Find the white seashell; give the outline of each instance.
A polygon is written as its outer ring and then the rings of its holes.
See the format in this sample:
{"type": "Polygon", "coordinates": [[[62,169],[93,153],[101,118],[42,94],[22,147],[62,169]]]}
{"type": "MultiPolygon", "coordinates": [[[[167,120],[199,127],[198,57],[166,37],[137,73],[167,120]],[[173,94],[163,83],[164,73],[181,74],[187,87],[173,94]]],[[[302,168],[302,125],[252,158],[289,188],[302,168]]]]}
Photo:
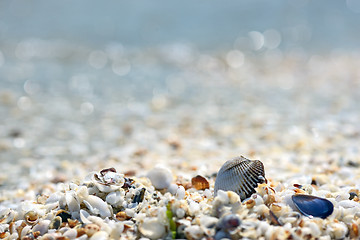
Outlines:
{"type": "Polygon", "coordinates": [[[43,220],[41,221],[33,227],[32,231],[34,232],[39,231],[41,236],[42,235],[43,235],[48,231],[49,225],[51,221],[49,220],[43,220]]]}
{"type": "Polygon", "coordinates": [[[4,209],[0,211],[0,224],[5,224],[9,223],[13,220],[15,216],[15,212],[13,210],[9,209],[4,209]]]}
{"type": "Polygon", "coordinates": [[[68,208],[70,212],[78,212],[80,209],[80,203],[77,197],[75,192],[71,190],[71,191],[66,192],[65,197],[68,208]]]}
{"type": "Polygon", "coordinates": [[[165,234],[166,230],[165,226],[160,223],[158,219],[159,218],[145,218],[143,222],[141,224],[140,222],[139,229],[140,233],[144,236],[151,239],[160,239],[165,234]]]}
{"type": "Polygon", "coordinates": [[[338,205],[339,206],[343,207],[344,208],[349,208],[360,207],[360,204],[357,202],[350,200],[343,200],[339,202],[338,205]]]}
{"type": "Polygon", "coordinates": [[[161,166],[158,166],[148,172],[147,176],[150,180],[153,186],[157,189],[164,189],[169,187],[171,183],[173,178],[172,174],[170,170],[166,168],[161,166]]]}
{"type": "Polygon", "coordinates": [[[114,206],[121,201],[121,193],[118,191],[114,192],[112,192],[107,195],[106,198],[106,202],[112,205],[113,206],[114,206]]]}
{"type": "Polygon", "coordinates": [[[120,239],[120,237],[121,237],[125,227],[124,228],[124,224],[121,222],[111,222],[109,223],[111,227],[110,238],[113,239],[120,239]]]}
{"type": "Polygon", "coordinates": [[[89,195],[88,188],[85,186],[81,186],[76,192],[77,197],[79,198],[80,202],[84,199],[86,199],[89,195]]]}
{"type": "Polygon", "coordinates": [[[96,196],[90,195],[86,198],[87,199],[82,201],[93,214],[100,214],[100,216],[104,218],[106,217],[110,217],[112,214],[110,210],[111,207],[105,202],[100,198],[96,196]]]}
{"type": "Polygon", "coordinates": [[[115,191],[119,189],[124,185],[125,181],[123,177],[123,174],[121,174],[114,172],[108,171],[104,176],[100,176],[96,174],[95,173],[92,177],[92,181],[98,189],[102,192],[110,192],[115,191]]]}
{"type": "Polygon", "coordinates": [[[127,208],[129,209],[125,209],[125,211],[126,215],[130,217],[134,217],[135,213],[135,209],[127,208]]]}
{"type": "Polygon", "coordinates": [[[88,224],[93,223],[89,220],[88,219],[88,218],[90,215],[88,212],[82,209],[80,211],[80,219],[84,224],[88,224]]]}
{"type": "Polygon", "coordinates": [[[240,196],[241,200],[243,200],[249,197],[256,192],[255,189],[259,183],[263,183],[265,180],[265,174],[264,167],[261,161],[257,160],[250,160],[243,157],[238,157],[224,163],[224,164],[220,169],[217,175],[215,183],[214,191],[216,195],[219,190],[230,191],[236,192],[240,196]]]}
{"type": "Polygon", "coordinates": [[[91,236],[90,240],[107,240],[108,238],[108,233],[104,231],[99,231],[97,232],[91,236]]]}
{"type": "Polygon", "coordinates": [[[46,201],[46,204],[58,202],[63,196],[65,194],[58,192],[54,192],[56,193],[52,193],[46,201]]]}
{"type": "Polygon", "coordinates": [[[77,230],[75,229],[70,229],[66,231],[63,235],[63,236],[68,238],[71,239],[75,239],[77,235],[77,230]]]}
{"type": "Polygon", "coordinates": [[[21,238],[27,235],[31,229],[32,226],[28,225],[29,226],[25,226],[22,230],[20,235],[20,239],[21,238]]]}

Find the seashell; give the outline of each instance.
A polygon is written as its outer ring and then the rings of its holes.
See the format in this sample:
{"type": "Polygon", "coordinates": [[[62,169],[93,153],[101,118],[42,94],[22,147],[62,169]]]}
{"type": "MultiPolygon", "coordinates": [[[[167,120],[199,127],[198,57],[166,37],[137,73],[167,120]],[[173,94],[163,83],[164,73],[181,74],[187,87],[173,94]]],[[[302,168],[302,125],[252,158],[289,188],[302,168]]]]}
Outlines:
{"type": "Polygon", "coordinates": [[[15,214],[15,212],[13,210],[9,209],[4,209],[0,211],[0,224],[5,224],[9,223],[14,220],[15,214]]]}
{"type": "Polygon", "coordinates": [[[63,235],[63,236],[68,238],[71,239],[75,239],[77,236],[77,230],[75,229],[68,229],[63,235]]]}
{"type": "Polygon", "coordinates": [[[107,240],[108,238],[108,233],[104,231],[98,231],[100,232],[96,232],[90,239],[91,240],[107,240]]]}
{"type": "Polygon", "coordinates": [[[21,238],[26,236],[30,231],[32,226],[26,226],[21,230],[20,235],[21,238]]]}
{"type": "Polygon", "coordinates": [[[322,198],[310,195],[297,194],[299,195],[294,195],[292,196],[292,200],[299,211],[306,216],[311,217],[319,217],[324,219],[330,215],[331,215],[334,209],[333,205],[329,200],[322,198]]]}
{"type": "Polygon", "coordinates": [[[110,192],[115,191],[119,189],[124,185],[125,181],[123,174],[120,174],[115,171],[107,169],[105,169],[100,172],[100,175],[96,174],[96,173],[91,176],[91,180],[94,185],[102,192],[110,192]]]}
{"type": "Polygon", "coordinates": [[[111,206],[110,208],[109,205],[100,198],[96,196],[90,195],[86,198],[87,199],[82,201],[93,214],[100,214],[100,216],[104,218],[106,217],[110,217],[112,214],[110,210],[111,206]]]}
{"type": "Polygon", "coordinates": [[[80,208],[80,203],[77,197],[75,192],[71,190],[71,191],[66,192],[65,197],[65,198],[68,208],[70,212],[79,212],[80,208]]]}
{"type": "Polygon", "coordinates": [[[88,219],[88,218],[90,215],[88,212],[82,209],[80,211],[80,221],[81,219],[82,223],[87,224],[93,223],[89,220],[88,219]]]}
{"type": "Polygon", "coordinates": [[[50,223],[50,220],[43,220],[41,221],[33,227],[32,232],[34,233],[38,231],[40,232],[40,235],[43,235],[48,231],[50,223]]]}
{"type": "Polygon", "coordinates": [[[198,176],[192,178],[191,181],[193,187],[198,190],[202,190],[209,189],[209,183],[207,179],[199,175],[196,175],[198,176]]]}
{"type": "Polygon", "coordinates": [[[62,224],[62,220],[60,216],[56,216],[51,222],[49,226],[50,229],[59,229],[60,225],[62,224]]]}
{"type": "Polygon", "coordinates": [[[250,160],[245,158],[241,156],[225,162],[218,172],[216,180],[214,190],[216,196],[218,190],[232,191],[238,194],[242,200],[246,199],[256,192],[255,189],[259,183],[265,182],[265,174],[264,167],[261,161],[257,160],[250,160]]]}
{"type": "Polygon", "coordinates": [[[24,216],[25,222],[30,225],[33,225],[37,223],[39,219],[39,217],[38,213],[37,213],[34,211],[31,211],[27,212],[24,216]]]}

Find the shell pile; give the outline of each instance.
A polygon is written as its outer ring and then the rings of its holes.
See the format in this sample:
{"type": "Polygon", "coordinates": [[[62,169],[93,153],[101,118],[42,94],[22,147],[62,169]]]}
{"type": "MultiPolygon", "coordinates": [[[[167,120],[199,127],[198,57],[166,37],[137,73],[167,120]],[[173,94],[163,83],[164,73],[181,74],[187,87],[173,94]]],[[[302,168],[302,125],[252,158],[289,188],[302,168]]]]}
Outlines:
{"type": "MultiPolygon", "coordinates": [[[[136,239],[142,237],[153,239],[168,238],[184,238],[191,239],[212,238],[217,239],[228,238],[235,239],[244,237],[251,238],[263,236],[267,239],[273,239],[281,232],[287,238],[301,239],[307,236],[319,237],[325,234],[335,238],[348,235],[360,237],[358,229],[358,222],[350,215],[360,211],[360,204],[355,201],[338,201],[307,195],[311,192],[319,195],[313,186],[304,187],[298,184],[291,190],[287,190],[278,185],[277,191],[267,183],[258,184],[254,176],[251,188],[240,187],[234,191],[224,191],[218,183],[219,179],[231,181],[231,178],[222,178],[221,175],[243,164],[243,169],[239,171],[235,170],[231,177],[235,177],[252,178],[248,175],[265,177],[263,167],[260,161],[252,161],[241,157],[226,162],[219,172],[215,183],[213,178],[210,179],[210,189],[208,189],[208,180],[200,175],[194,176],[189,188],[185,190],[186,183],[175,184],[171,179],[168,188],[157,190],[148,178],[127,177],[113,168],[105,169],[97,173],[93,172],[81,182],[77,183],[60,184],[58,190],[48,195],[40,195],[36,202],[24,201],[15,209],[0,207],[0,237],[10,239],[90,239],[94,240],[105,239],[136,239]],[[337,223],[336,219],[342,219],[349,224],[337,223]],[[337,205],[343,206],[334,211],[333,201],[337,205]],[[257,169],[248,171],[244,166],[257,169]],[[214,183],[217,195],[214,196],[213,189],[214,183]],[[317,217],[325,218],[320,222],[317,217]],[[302,226],[301,231],[295,226],[302,226]],[[246,199],[239,198],[247,195],[246,199]],[[298,192],[309,193],[305,195],[298,192]]],[[[150,171],[152,176],[158,174],[163,177],[163,173],[171,170],[157,167],[150,171]]],[[[238,182],[248,184],[248,179],[238,182]]]]}
{"type": "Polygon", "coordinates": [[[255,193],[255,189],[259,183],[265,182],[265,174],[264,167],[261,161],[257,160],[250,160],[245,158],[241,156],[225,162],[219,171],[215,183],[215,195],[219,190],[230,191],[234,191],[240,196],[241,200],[243,200],[249,197],[254,193],[255,193]]]}

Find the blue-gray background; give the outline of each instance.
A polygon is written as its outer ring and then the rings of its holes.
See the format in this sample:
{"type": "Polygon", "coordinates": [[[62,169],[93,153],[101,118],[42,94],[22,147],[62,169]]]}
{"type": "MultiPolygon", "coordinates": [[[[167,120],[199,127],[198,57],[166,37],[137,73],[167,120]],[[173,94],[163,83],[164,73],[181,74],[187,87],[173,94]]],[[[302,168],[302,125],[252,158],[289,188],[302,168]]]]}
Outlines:
{"type": "Polygon", "coordinates": [[[61,1],[53,0],[6,0],[0,2],[0,42],[14,42],[26,38],[59,39],[94,46],[112,41],[117,41],[127,46],[148,47],[175,42],[182,42],[194,44],[199,49],[212,50],[232,48],[237,37],[245,35],[250,31],[257,31],[262,32],[270,28],[279,31],[282,35],[281,49],[301,48],[313,51],[326,51],[330,49],[354,49],[360,41],[360,3],[355,0],[342,1],[338,0],[304,1],[287,1],[283,0],[273,1],[262,0],[228,1],[207,1],[203,0],[193,1],[170,1],[166,0],[152,1],[128,1],[110,0],[106,1],[70,0],[61,1]],[[304,32],[296,32],[298,28],[307,30],[304,32]],[[311,36],[304,38],[297,36],[303,34],[311,36]]]}

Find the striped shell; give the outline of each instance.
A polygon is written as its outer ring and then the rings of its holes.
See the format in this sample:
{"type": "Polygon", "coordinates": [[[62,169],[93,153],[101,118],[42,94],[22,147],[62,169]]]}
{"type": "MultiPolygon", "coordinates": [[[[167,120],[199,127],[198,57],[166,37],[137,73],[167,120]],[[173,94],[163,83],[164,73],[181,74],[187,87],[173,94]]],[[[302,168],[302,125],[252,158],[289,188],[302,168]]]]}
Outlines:
{"type": "Polygon", "coordinates": [[[218,190],[231,191],[236,192],[240,196],[241,200],[243,200],[249,197],[256,192],[255,189],[259,183],[263,183],[265,180],[265,174],[264,167],[262,162],[258,160],[250,160],[245,158],[241,156],[242,157],[237,157],[224,163],[224,164],[219,171],[216,178],[214,190],[216,196],[218,190]]]}

